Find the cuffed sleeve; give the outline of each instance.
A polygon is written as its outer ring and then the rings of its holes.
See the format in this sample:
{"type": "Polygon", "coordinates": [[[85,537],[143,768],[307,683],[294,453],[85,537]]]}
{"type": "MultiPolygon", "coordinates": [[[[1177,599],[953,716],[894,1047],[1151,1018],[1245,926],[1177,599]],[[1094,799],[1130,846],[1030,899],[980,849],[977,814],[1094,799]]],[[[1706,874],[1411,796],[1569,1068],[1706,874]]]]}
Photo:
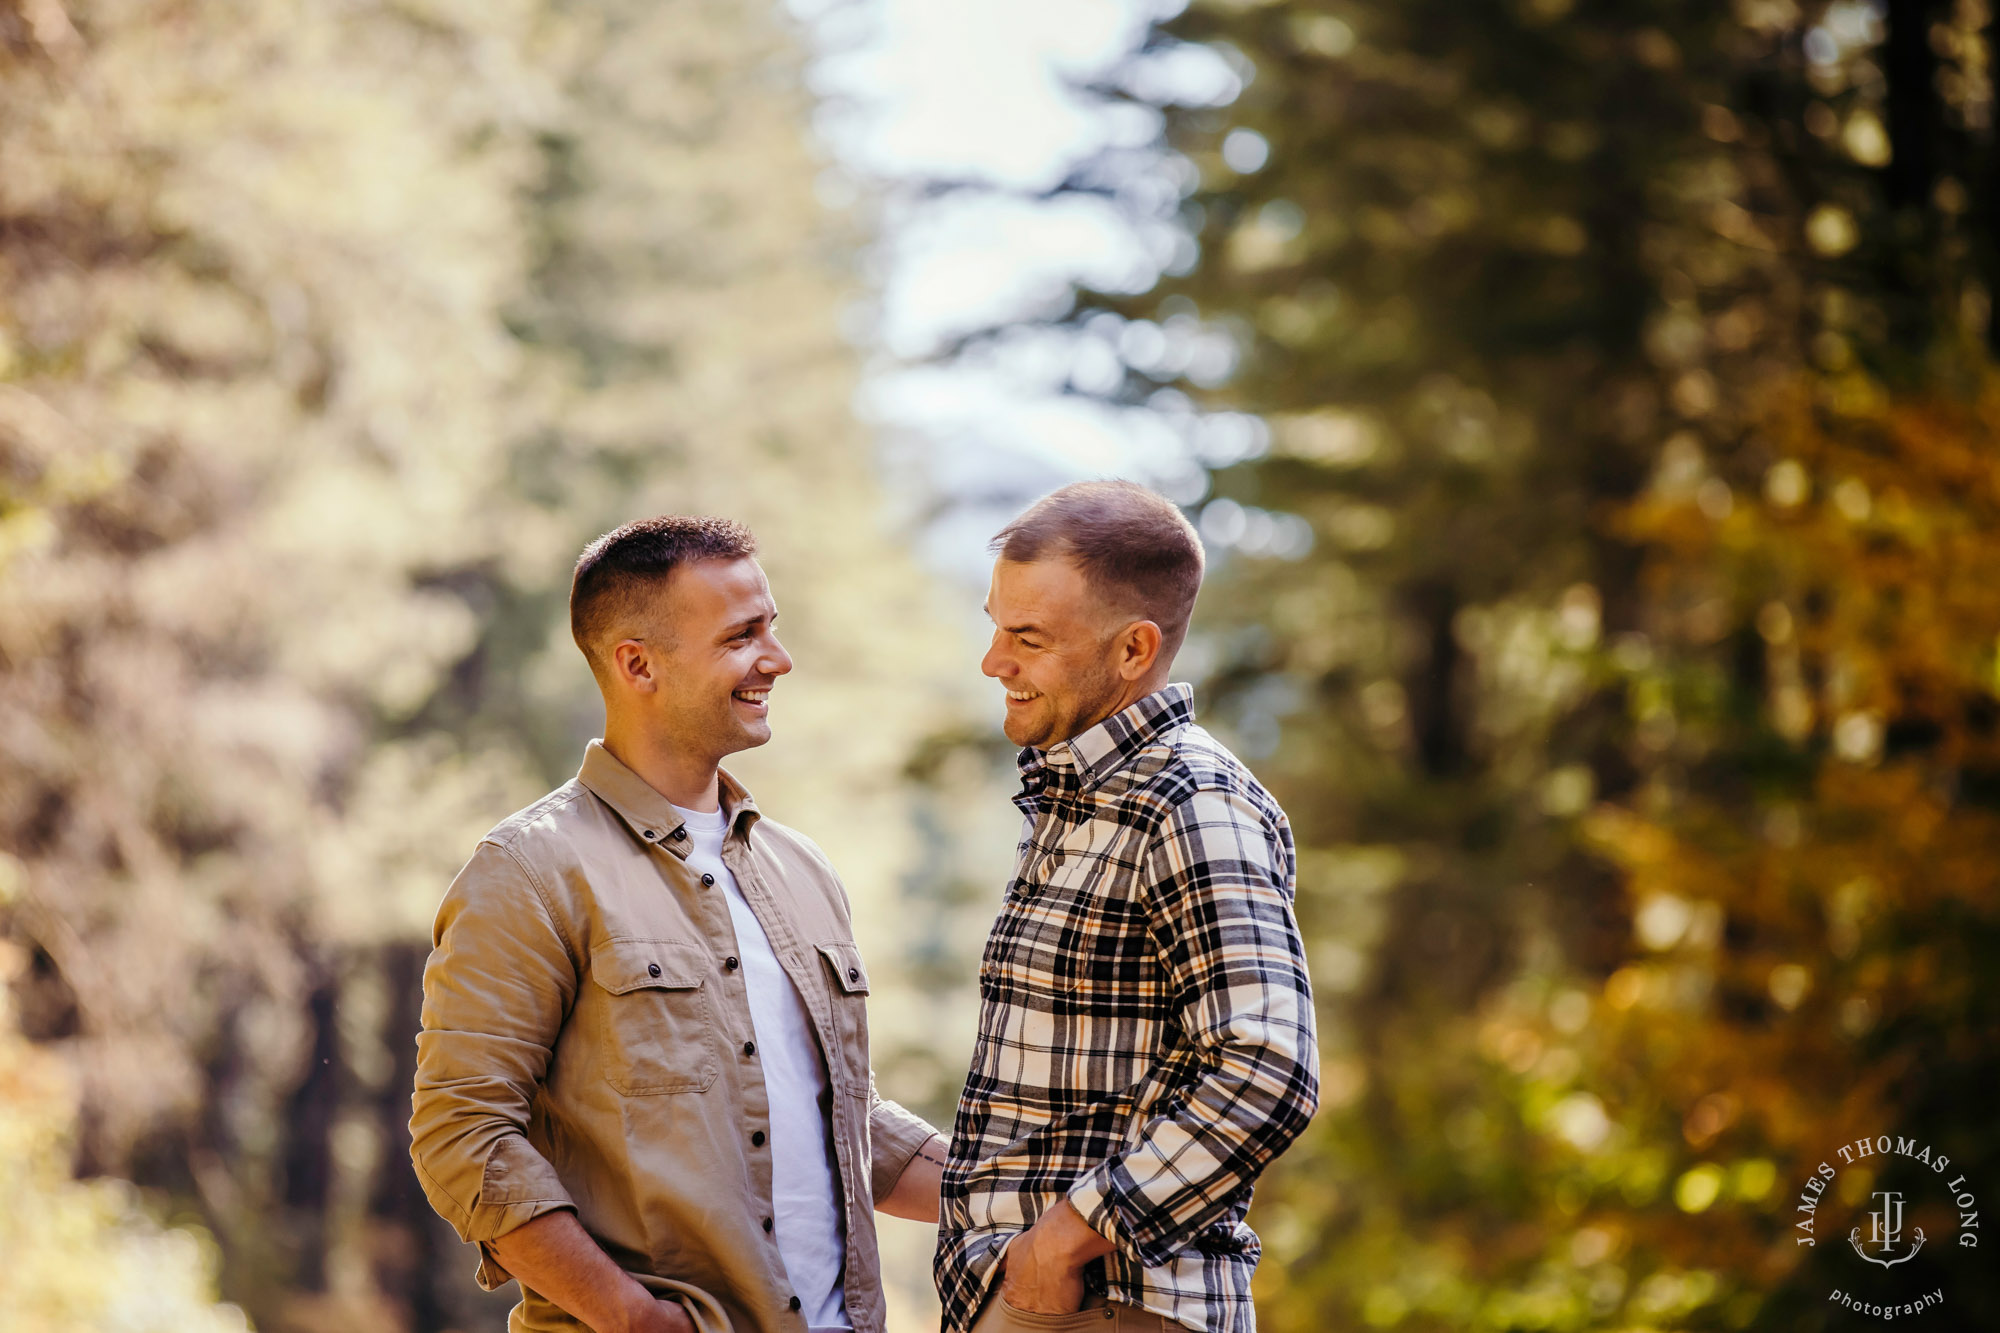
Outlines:
{"type": "Polygon", "coordinates": [[[925,1120],[893,1101],[880,1097],[870,1073],[870,1173],[873,1199],[880,1200],[888,1196],[920,1148],[934,1136],[944,1137],[925,1120]]]}
{"type": "Polygon", "coordinates": [[[1205,1070],[1177,1111],[1147,1123],[1136,1147],[1097,1165],[1073,1184],[1068,1199],[1091,1227],[1144,1265],[1164,1265],[1225,1212],[1265,1167],[1305,1129],[1318,1104],[1318,1062],[1312,998],[1290,894],[1290,867],[1287,846],[1248,800],[1225,790],[1197,790],[1171,812],[1149,849],[1146,873],[1150,924],[1178,1020],[1201,1056],[1205,1070]]]}
{"type": "Polygon", "coordinates": [[[500,844],[482,843],[449,890],[436,920],[433,951],[426,966],[411,1132],[413,1164],[430,1203],[466,1241],[481,1243],[481,1285],[496,1286],[508,1280],[486,1244],[546,1212],[574,1206],[554,1167],[525,1137],[532,1102],[547,1070],[556,1038],[575,996],[579,976],[573,953],[534,877],[525,865],[500,844]]]}

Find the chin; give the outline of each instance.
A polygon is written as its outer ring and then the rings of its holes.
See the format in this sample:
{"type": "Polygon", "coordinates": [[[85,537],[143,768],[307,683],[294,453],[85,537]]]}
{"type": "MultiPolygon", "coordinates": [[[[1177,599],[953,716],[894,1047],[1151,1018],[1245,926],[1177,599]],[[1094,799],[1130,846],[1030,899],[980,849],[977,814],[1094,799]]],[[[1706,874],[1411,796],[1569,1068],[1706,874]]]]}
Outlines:
{"type": "Polygon", "coordinates": [[[730,731],[721,734],[729,738],[720,743],[726,747],[720,751],[724,755],[737,753],[766,745],[773,735],[767,722],[759,724],[745,724],[738,722],[730,731]]]}
{"type": "Polygon", "coordinates": [[[1010,718],[1003,721],[1003,733],[1011,743],[1023,747],[1039,747],[1047,744],[1050,739],[1044,726],[1033,726],[1010,718]]]}

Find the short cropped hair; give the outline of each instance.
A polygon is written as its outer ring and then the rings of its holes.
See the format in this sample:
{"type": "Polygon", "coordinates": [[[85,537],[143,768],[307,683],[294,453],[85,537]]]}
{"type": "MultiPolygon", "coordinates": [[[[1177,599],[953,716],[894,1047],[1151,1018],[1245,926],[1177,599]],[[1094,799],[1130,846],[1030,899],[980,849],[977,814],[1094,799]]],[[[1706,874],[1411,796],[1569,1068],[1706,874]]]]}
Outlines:
{"type": "Polygon", "coordinates": [[[1025,563],[1051,556],[1070,560],[1082,574],[1087,586],[1115,612],[1137,614],[1161,628],[1163,657],[1170,660],[1185,638],[1204,568],[1203,549],[1193,526],[1176,505],[1146,487],[1126,481],[1089,481],[1066,486],[1043,498],[996,534],[989,547],[1004,560],[1025,563]]]}
{"type": "Polygon", "coordinates": [[[733,520],[709,516],[665,515],[630,522],[589,542],[575,563],[570,596],[571,635],[595,672],[601,675],[607,665],[602,652],[615,635],[628,638],[630,630],[648,627],[649,604],[677,567],[697,561],[746,559],[756,553],[756,540],[748,528],[733,520]]]}

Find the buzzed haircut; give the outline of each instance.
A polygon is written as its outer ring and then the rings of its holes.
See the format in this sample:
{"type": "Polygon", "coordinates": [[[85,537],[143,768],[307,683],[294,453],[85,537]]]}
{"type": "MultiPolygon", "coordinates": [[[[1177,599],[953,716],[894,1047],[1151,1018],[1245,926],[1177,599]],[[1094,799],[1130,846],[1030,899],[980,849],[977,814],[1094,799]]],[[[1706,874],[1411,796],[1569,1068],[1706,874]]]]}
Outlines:
{"type": "Polygon", "coordinates": [[[575,565],[570,596],[571,635],[595,672],[601,676],[607,665],[602,652],[615,632],[647,626],[650,600],[657,596],[674,570],[685,564],[710,560],[733,560],[754,556],[757,547],[753,534],[743,524],[726,518],[692,515],[664,515],[630,522],[595,539],[584,548],[575,565]]]}
{"type": "Polygon", "coordinates": [[[1004,560],[1026,564],[1047,557],[1067,558],[1081,571],[1087,586],[1113,610],[1149,618],[1162,629],[1162,656],[1170,660],[1185,638],[1204,568],[1202,546],[1194,527],[1175,504],[1146,487],[1127,481],[1087,481],[1065,486],[1040,500],[999,532],[989,546],[1004,560]]]}

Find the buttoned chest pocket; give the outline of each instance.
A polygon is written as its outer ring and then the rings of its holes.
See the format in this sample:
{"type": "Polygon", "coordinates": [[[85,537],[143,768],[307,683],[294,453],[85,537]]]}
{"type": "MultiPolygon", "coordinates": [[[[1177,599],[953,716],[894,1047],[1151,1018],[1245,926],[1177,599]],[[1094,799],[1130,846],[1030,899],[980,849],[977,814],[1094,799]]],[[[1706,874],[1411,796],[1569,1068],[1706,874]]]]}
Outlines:
{"type": "Polygon", "coordinates": [[[870,1095],[866,1002],[870,984],[858,948],[850,942],[834,941],[816,945],[830,980],[829,992],[832,1015],[832,1030],[839,1049],[829,1053],[829,1075],[851,1095],[864,1100],[870,1095]]]}
{"type": "Polygon", "coordinates": [[[1057,986],[1065,994],[1086,994],[1102,1000],[1130,1000],[1150,996],[1158,989],[1161,973],[1144,906],[1121,894],[1101,891],[1084,895],[1071,914],[1072,926],[1066,947],[1059,951],[1056,964],[1057,986]]]}
{"type": "Polygon", "coordinates": [[[982,972],[997,989],[1012,992],[1032,1005],[1039,994],[1049,996],[1062,1007],[1081,994],[1099,998],[1141,994],[1157,987],[1159,970],[1143,907],[1113,890],[1099,876],[1089,881],[1020,886],[1006,905],[990,939],[982,972]]]}
{"type": "Polygon", "coordinates": [[[715,1024],[705,983],[709,965],[706,949],[687,941],[618,939],[598,944],[591,956],[591,979],[604,993],[601,1047],[608,1083],[623,1095],[642,1096],[705,1091],[720,1075],[715,1024]]]}
{"type": "Polygon", "coordinates": [[[982,964],[983,980],[1034,1005],[1038,997],[1060,994],[1074,988],[1081,976],[1075,966],[1079,951],[1088,948],[1095,910],[1090,892],[1074,884],[1024,879],[1014,885],[990,936],[982,964]]]}

